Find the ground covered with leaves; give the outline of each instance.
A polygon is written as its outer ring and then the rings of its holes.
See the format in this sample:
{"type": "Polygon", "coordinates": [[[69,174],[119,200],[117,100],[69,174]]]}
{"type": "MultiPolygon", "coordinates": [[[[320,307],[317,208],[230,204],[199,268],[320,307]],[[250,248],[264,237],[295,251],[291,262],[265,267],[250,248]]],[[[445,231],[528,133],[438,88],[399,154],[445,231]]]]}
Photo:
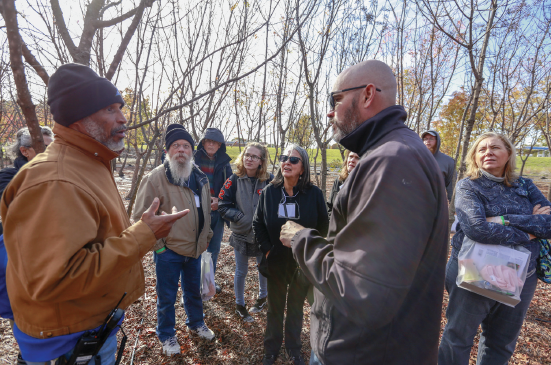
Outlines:
{"type": "MultiPolygon", "coordinates": [[[[223,244],[219,258],[216,280],[222,288],[222,293],[204,303],[205,324],[217,334],[214,341],[201,340],[191,336],[185,324],[186,313],[180,304],[181,290],[176,303],[176,332],[183,354],[170,357],[161,355],[161,346],[155,334],[156,318],[156,277],[152,254],[147,254],[143,259],[146,282],[146,294],[128,309],[123,328],[129,337],[121,364],[200,364],[204,365],[233,364],[260,364],[263,353],[263,335],[266,322],[266,310],[258,314],[253,314],[255,321],[251,323],[243,323],[235,312],[235,298],[233,290],[233,281],[235,266],[233,250],[230,246],[223,244]]],[[[515,352],[509,364],[518,364],[547,365],[551,363],[551,286],[539,282],[520,335],[515,352]]],[[[0,320],[0,365],[15,364],[18,351],[7,320],[0,320]]],[[[255,261],[251,259],[249,263],[249,272],[246,282],[245,299],[248,307],[252,306],[258,292],[258,284],[255,261]]],[[[304,323],[302,332],[303,354],[307,363],[310,355],[309,332],[309,305],[305,300],[304,313],[304,323]]],[[[128,178],[116,179],[122,196],[125,196],[129,188],[128,178]]],[[[479,336],[477,334],[471,355],[470,365],[475,364],[479,336]]],[[[445,295],[442,311],[442,330],[446,322],[445,313],[448,299],[445,295]]],[[[276,364],[285,364],[289,363],[282,351],[276,364]]],[[[537,184],[546,195],[548,182],[537,184]]],[[[226,227],[224,242],[228,241],[229,232],[226,227]]],[[[132,176],[129,170],[126,176],[132,176]]]]}

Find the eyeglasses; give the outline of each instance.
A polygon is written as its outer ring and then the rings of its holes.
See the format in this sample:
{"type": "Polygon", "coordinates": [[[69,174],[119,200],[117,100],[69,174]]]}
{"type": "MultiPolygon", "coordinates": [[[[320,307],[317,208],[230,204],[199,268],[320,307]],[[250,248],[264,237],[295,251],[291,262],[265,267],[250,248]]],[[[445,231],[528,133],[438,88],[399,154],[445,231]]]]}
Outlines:
{"type": "Polygon", "coordinates": [[[247,153],[244,155],[244,159],[250,159],[254,161],[258,161],[261,160],[261,157],[256,155],[252,155],[247,153]]]}
{"type": "MultiPolygon", "coordinates": [[[[334,97],[335,94],[341,93],[352,90],[364,88],[368,86],[368,84],[360,86],[349,88],[332,92],[329,94],[328,98],[328,102],[331,108],[330,110],[334,110],[335,106],[335,102],[334,97]]],[[[376,91],[381,92],[382,90],[378,88],[375,88],[376,91]]]]}
{"type": "Polygon", "coordinates": [[[298,164],[299,161],[303,161],[298,157],[290,156],[292,157],[290,157],[286,155],[281,155],[279,156],[279,160],[282,164],[283,163],[287,162],[288,159],[291,164],[298,164]]]}
{"type": "Polygon", "coordinates": [[[183,147],[185,149],[191,149],[191,145],[186,143],[182,144],[174,143],[169,147],[172,149],[177,150],[181,147],[183,147]]]}

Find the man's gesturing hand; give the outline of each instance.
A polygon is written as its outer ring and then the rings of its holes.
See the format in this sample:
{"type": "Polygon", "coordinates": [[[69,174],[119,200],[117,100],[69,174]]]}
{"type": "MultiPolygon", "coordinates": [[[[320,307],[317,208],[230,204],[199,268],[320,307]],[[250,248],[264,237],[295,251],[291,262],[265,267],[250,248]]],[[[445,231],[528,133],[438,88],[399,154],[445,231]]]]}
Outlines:
{"type": "Polygon", "coordinates": [[[291,241],[295,234],[299,231],[305,228],[299,224],[296,223],[292,221],[287,221],[282,227],[280,234],[280,239],[283,245],[289,247],[291,247],[291,241]]]}
{"type": "Polygon", "coordinates": [[[160,205],[158,197],[155,197],[151,205],[141,216],[141,220],[149,226],[155,235],[156,239],[164,238],[168,235],[171,229],[173,224],[179,219],[183,217],[189,213],[189,209],[184,210],[179,212],[175,212],[176,209],[173,208],[173,214],[168,214],[164,213],[161,215],[155,215],[160,205]]]}

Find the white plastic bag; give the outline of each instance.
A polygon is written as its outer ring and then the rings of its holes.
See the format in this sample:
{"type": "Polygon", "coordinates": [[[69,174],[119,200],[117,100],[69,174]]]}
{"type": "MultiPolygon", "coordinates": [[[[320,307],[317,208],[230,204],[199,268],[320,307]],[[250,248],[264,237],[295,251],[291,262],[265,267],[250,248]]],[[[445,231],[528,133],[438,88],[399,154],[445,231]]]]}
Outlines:
{"type": "Polygon", "coordinates": [[[201,297],[203,301],[207,301],[215,295],[216,291],[214,277],[214,268],[212,259],[212,255],[209,251],[204,251],[201,256],[201,297]]]}
{"type": "Polygon", "coordinates": [[[528,265],[530,258],[530,251],[520,245],[511,247],[506,246],[478,243],[465,236],[461,250],[458,256],[458,273],[456,282],[459,287],[500,302],[509,306],[513,307],[520,302],[520,296],[526,277],[528,265]]]}

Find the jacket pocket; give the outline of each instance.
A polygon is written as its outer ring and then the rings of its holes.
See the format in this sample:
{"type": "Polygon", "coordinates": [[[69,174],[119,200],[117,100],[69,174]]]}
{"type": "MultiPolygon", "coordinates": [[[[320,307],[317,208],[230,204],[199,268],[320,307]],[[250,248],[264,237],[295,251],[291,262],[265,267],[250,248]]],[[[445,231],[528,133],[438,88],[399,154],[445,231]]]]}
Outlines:
{"type": "Polygon", "coordinates": [[[262,258],[260,263],[258,264],[257,265],[259,271],[264,277],[268,278],[269,276],[269,270],[268,261],[265,254],[262,254],[262,258]]]}
{"type": "Polygon", "coordinates": [[[165,243],[164,239],[160,239],[156,241],[156,244],[149,250],[154,252],[164,247],[165,247],[165,243]]]}
{"type": "Polygon", "coordinates": [[[315,352],[319,354],[324,354],[330,337],[331,329],[331,314],[332,306],[324,295],[318,290],[314,288],[314,303],[311,310],[315,320],[311,321],[311,326],[312,344],[315,348],[315,352]]]}

